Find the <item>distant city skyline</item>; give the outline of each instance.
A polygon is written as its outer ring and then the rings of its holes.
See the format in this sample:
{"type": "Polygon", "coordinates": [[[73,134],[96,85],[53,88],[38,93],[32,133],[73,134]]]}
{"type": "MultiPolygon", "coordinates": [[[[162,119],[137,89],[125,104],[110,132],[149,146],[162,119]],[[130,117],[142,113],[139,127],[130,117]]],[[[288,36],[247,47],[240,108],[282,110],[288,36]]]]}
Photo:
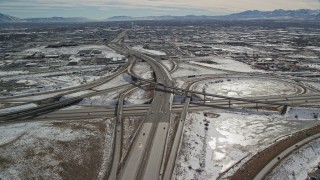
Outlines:
{"type": "Polygon", "coordinates": [[[228,0],[0,0],[0,12],[21,18],[44,17],[60,16],[63,17],[84,17],[101,20],[114,16],[150,16],[173,15],[224,15],[249,10],[263,10],[263,11],[279,9],[291,10],[302,9],[320,9],[320,0],[232,0],[234,1],[228,0]]]}

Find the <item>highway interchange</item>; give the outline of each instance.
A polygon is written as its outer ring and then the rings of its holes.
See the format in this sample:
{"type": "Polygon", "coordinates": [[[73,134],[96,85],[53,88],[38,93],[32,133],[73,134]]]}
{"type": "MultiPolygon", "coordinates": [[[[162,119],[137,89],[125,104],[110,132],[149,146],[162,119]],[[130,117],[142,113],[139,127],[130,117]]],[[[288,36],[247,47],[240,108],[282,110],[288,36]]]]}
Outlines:
{"type": "MultiPolygon", "coordinates": [[[[193,91],[194,85],[203,80],[213,78],[209,76],[197,77],[194,81],[190,81],[187,88],[179,88],[175,86],[175,82],[170,73],[178,68],[175,62],[172,70],[167,69],[162,63],[152,57],[130,49],[123,44],[123,40],[126,36],[127,31],[123,31],[113,40],[107,45],[112,49],[129,57],[130,61],[121,68],[110,77],[81,86],[49,92],[59,94],[49,99],[39,100],[47,103],[40,106],[18,112],[9,113],[0,115],[0,122],[4,124],[9,123],[44,120],[63,120],[86,119],[90,118],[116,116],[116,121],[114,129],[114,136],[115,134],[113,153],[112,165],[109,171],[104,175],[104,179],[120,179],[124,180],[133,179],[143,179],[147,180],[166,179],[171,179],[172,174],[182,138],[184,121],[188,112],[208,110],[215,108],[236,109],[245,107],[259,110],[260,107],[286,108],[289,106],[296,106],[307,105],[320,102],[320,94],[312,88],[307,87],[299,93],[294,95],[261,97],[240,98],[230,97],[201,92],[193,91]],[[117,90],[117,89],[122,88],[126,90],[120,92],[116,106],[92,106],[82,109],[75,109],[60,111],[55,111],[61,108],[75,104],[85,98],[117,90]],[[145,117],[138,129],[128,153],[124,155],[122,153],[122,143],[123,129],[122,120],[124,115],[141,115],[145,117]],[[109,81],[126,72],[138,80],[132,84],[124,85],[104,90],[97,91],[65,100],[55,101],[62,96],[85,90],[91,90],[96,87],[109,81]],[[142,87],[151,84],[154,88],[154,95],[151,104],[135,105],[125,105],[124,101],[127,95],[138,87],[142,87]],[[138,60],[143,60],[151,66],[155,76],[155,79],[144,79],[134,74],[132,70],[132,65],[138,60]],[[168,149],[168,134],[170,127],[170,121],[173,121],[172,114],[174,112],[180,114],[179,122],[176,130],[172,146],[168,149]],[[173,99],[176,94],[184,95],[186,100],[182,103],[178,103],[174,104],[173,99]],[[197,101],[191,99],[197,96],[204,96],[208,98],[197,101]],[[313,91],[313,93],[304,94],[306,91],[313,91]],[[213,100],[212,97],[217,98],[213,100]]],[[[3,102],[18,98],[27,97],[31,95],[23,95],[1,99],[3,102]]],[[[37,95],[48,94],[48,92],[36,94],[37,95]]]]}

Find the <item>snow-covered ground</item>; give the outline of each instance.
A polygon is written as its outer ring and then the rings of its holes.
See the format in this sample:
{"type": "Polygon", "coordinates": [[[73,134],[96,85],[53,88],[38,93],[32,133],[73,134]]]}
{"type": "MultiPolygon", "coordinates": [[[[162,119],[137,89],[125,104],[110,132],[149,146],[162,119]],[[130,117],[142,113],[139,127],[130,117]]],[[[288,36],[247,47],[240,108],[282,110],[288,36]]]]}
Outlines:
{"type": "Polygon", "coordinates": [[[217,179],[218,175],[231,167],[240,160],[245,157],[249,157],[273,143],[280,137],[318,124],[318,121],[286,121],[283,117],[276,115],[264,115],[228,112],[216,110],[211,112],[201,112],[189,113],[186,119],[184,130],[184,134],[182,146],[178,156],[173,179],[181,180],[186,179],[197,179],[201,180],[212,179],[217,179]]]}
{"type": "Polygon", "coordinates": [[[166,68],[167,66],[167,68],[169,71],[173,69],[174,65],[172,61],[168,60],[161,60],[161,62],[166,68]]]}
{"type": "Polygon", "coordinates": [[[77,105],[115,105],[117,103],[119,94],[120,92],[115,90],[115,91],[107,93],[105,93],[101,95],[94,96],[86,98],[85,98],[77,105]]]}
{"type": "Polygon", "coordinates": [[[84,90],[86,91],[81,91],[74,93],[62,96],[60,99],[60,100],[64,100],[67,99],[81,96],[87,94],[94,92],[95,91],[88,90],[84,90]]]}
{"type": "Polygon", "coordinates": [[[110,164],[103,165],[102,161],[104,156],[111,163],[113,136],[113,125],[114,119],[96,119],[92,120],[72,121],[31,122],[33,123],[20,123],[0,126],[0,179],[55,179],[59,180],[66,179],[97,179],[101,169],[107,169],[110,164]]]}
{"type": "Polygon", "coordinates": [[[0,114],[4,114],[8,113],[15,112],[28,109],[32,108],[37,107],[37,104],[31,103],[29,104],[20,105],[12,107],[11,107],[0,109],[0,114]]]}
{"type": "Polygon", "coordinates": [[[203,88],[208,93],[232,97],[248,97],[259,96],[282,95],[287,95],[294,94],[299,92],[299,87],[291,83],[273,79],[259,78],[220,78],[222,79],[206,80],[199,83],[195,86],[195,90],[203,92],[203,88]]]}
{"type": "Polygon", "coordinates": [[[318,166],[318,165],[320,161],[320,139],[316,139],[297,150],[282,161],[266,178],[268,180],[284,180],[284,179],[288,180],[307,179],[308,177],[308,173],[312,172],[313,169],[318,166]]]}
{"type": "Polygon", "coordinates": [[[151,99],[152,92],[144,90],[139,88],[140,89],[136,89],[128,94],[129,95],[125,98],[125,102],[126,106],[128,104],[144,104],[150,101],[151,99]]]}
{"type": "Polygon", "coordinates": [[[134,65],[133,69],[133,73],[142,78],[147,79],[151,79],[152,77],[153,70],[152,69],[150,65],[145,62],[138,62],[134,65]]]}
{"type": "Polygon", "coordinates": [[[107,89],[116,87],[129,84],[132,83],[132,77],[130,75],[126,74],[122,74],[114,78],[110,81],[100,86],[93,88],[94,90],[98,90],[98,91],[107,89]]]}
{"type": "Polygon", "coordinates": [[[203,58],[202,60],[210,61],[214,64],[209,64],[204,62],[192,61],[190,63],[214,68],[224,70],[240,72],[265,72],[261,70],[254,69],[249,65],[238,61],[227,58],[215,58],[209,57],[207,58],[203,58]]]}
{"type": "Polygon", "coordinates": [[[10,94],[15,95],[22,95],[33,93],[35,94],[39,92],[46,92],[58,89],[64,89],[66,88],[78,86],[85,82],[88,82],[93,79],[89,77],[81,77],[74,75],[64,75],[60,76],[55,76],[47,78],[48,77],[37,77],[37,76],[26,78],[21,79],[25,81],[30,81],[34,82],[32,86],[27,85],[25,89],[20,90],[16,91],[11,91],[10,94]]]}
{"type": "MultiPolygon", "coordinates": [[[[85,69],[87,70],[79,69],[81,70],[75,69],[71,69],[63,72],[56,72],[44,73],[34,74],[22,75],[11,77],[2,78],[6,81],[16,81],[17,84],[24,85],[24,88],[19,88],[15,90],[7,92],[14,96],[18,95],[35,94],[42,92],[47,92],[59,89],[63,89],[67,88],[74,87],[97,80],[101,78],[109,76],[111,72],[106,73],[102,75],[96,76],[98,75],[89,75],[96,71],[96,69],[85,69]],[[72,74],[75,70],[78,74],[72,74]],[[78,72],[82,72],[79,75],[78,72]]],[[[35,95],[32,95],[32,99],[36,97],[35,95]]]]}
{"type": "Polygon", "coordinates": [[[295,107],[291,107],[287,109],[286,118],[288,119],[305,120],[320,120],[320,109],[318,108],[303,108],[295,107]]]}
{"type": "Polygon", "coordinates": [[[153,50],[145,49],[141,46],[135,46],[133,47],[132,48],[132,49],[137,51],[151,55],[165,56],[167,54],[161,51],[153,50]]]}
{"type": "Polygon", "coordinates": [[[3,76],[19,75],[23,74],[27,74],[29,72],[27,71],[0,71],[0,77],[3,76]]]}
{"type": "Polygon", "coordinates": [[[189,76],[196,75],[204,75],[209,74],[216,75],[227,74],[225,73],[227,72],[218,70],[202,67],[197,66],[187,63],[180,63],[178,64],[178,68],[172,75],[172,77],[176,78],[179,77],[189,76]]]}
{"type": "Polygon", "coordinates": [[[175,81],[175,86],[179,88],[186,88],[187,85],[185,80],[182,78],[176,78],[175,81]]]}
{"type": "Polygon", "coordinates": [[[13,102],[21,102],[34,101],[41,100],[49,98],[51,98],[60,94],[61,93],[51,93],[47,94],[37,95],[25,97],[12,99],[13,102]]]}
{"type": "Polygon", "coordinates": [[[83,45],[79,46],[70,47],[52,48],[46,48],[46,46],[43,46],[35,48],[25,50],[23,53],[31,54],[40,52],[45,54],[46,55],[55,55],[70,54],[74,55],[78,53],[81,50],[91,50],[93,49],[102,51],[102,54],[114,53],[114,51],[108,47],[104,45],[83,45]]]}
{"type": "Polygon", "coordinates": [[[320,83],[312,82],[304,82],[308,85],[309,85],[314,88],[320,91],[320,83]]]}

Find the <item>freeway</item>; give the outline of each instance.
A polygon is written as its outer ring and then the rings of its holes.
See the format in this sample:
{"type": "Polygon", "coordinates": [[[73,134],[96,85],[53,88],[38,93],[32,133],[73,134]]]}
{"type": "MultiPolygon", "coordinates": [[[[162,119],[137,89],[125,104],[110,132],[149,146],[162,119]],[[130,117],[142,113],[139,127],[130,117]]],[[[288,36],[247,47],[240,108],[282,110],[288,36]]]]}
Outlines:
{"type": "MultiPolygon", "coordinates": [[[[163,153],[166,146],[166,139],[169,125],[173,99],[173,93],[168,91],[156,89],[155,90],[154,97],[146,117],[135,140],[134,141],[122,168],[117,178],[122,179],[158,179],[163,158],[163,153]]],[[[166,67],[154,59],[139,52],[120,47],[117,45],[125,35],[124,31],[113,41],[108,46],[123,53],[130,53],[130,54],[146,61],[152,68],[155,74],[157,83],[168,86],[174,86],[173,81],[166,67]]]]}
{"type": "MultiPolygon", "coordinates": [[[[93,106],[87,107],[87,109],[85,105],[83,109],[63,110],[53,112],[34,118],[35,122],[37,120],[51,119],[54,120],[60,119],[69,120],[67,119],[73,120],[77,118],[84,119],[107,116],[114,116],[116,110],[114,106],[93,106]]],[[[266,97],[256,97],[256,100],[263,101],[267,100],[270,102],[276,102],[282,104],[290,104],[290,106],[298,106],[311,104],[320,102],[320,94],[304,94],[306,95],[293,96],[295,95],[288,96],[272,97],[274,96],[266,97]]],[[[213,101],[206,101],[204,105],[202,101],[190,101],[189,110],[190,111],[205,110],[209,110],[213,108],[229,108],[229,101],[225,99],[218,99],[213,101]]],[[[145,115],[148,111],[150,107],[150,104],[144,104],[140,105],[124,105],[122,114],[129,115],[145,115]]],[[[254,103],[236,101],[231,103],[230,108],[255,107],[257,105],[254,103]]],[[[172,105],[172,112],[180,112],[183,110],[184,104],[177,103],[172,105]]],[[[266,106],[262,104],[258,106],[261,107],[266,106]]],[[[130,87],[129,85],[124,87],[130,87]]],[[[109,89],[105,91],[110,91],[109,89]]]]}
{"type": "MultiPolygon", "coordinates": [[[[124,165],[120,172],[119,177],[126,180],[131,179],[158,179],[159,177],[163,154],[165,146],[169,123],[170,119],[171,109],[173,98],[173,94],[165,91],[155,91],[155,95],[145,120],[138,135],[131,148],[128,155],[127,160],[124,165]]],[[[173,85],[172,79],[167,69],[160,63],[150,57],[135,51],[129,51],[136,56],[144,60],[151,65],[156,75],[156,80],[158,83],[170,86],[174,86],[173,85]]]]}
{"type": "Polygon", "coordinates": [[[111,170],[108,178],[110,180],[116,179],[120,163],[122,146],[122,140],[123,128],[122,130],[123,125],[122,120],[123,114],[123,110],[124,100],[127,95],[133,91],[137,89],[137,87],[136,87],[129,89],[121,94],[118,101],[117,106],[117,111],[116,115],[117,119],[114,135],[115,133],[114,150],[113,160],[111,170]]]}
{"type": "MultiPolygon", "coordinates": [[[[187,115],[190,104],[191,99],[191,95],[192,94],[188,93],[183,107],[175,134],[174,140],[172,146],[168,155],[168,159],[162,163],[162,169],[161,173],[162,177],[159,179],[171,179],[172,174],[174,170],[176,160],[182,144],[183,132],[185,120],[187,115]]],[[[187,89],[191,90],[192,89],[193,89],[195,83],[193,83],[188,85],[187,89]]]]}
{"type": "Polygon", "coordinates": [[[56,102],[45,104],[38,107],[28,109],[17,112],[14,112],[0,115],[1,119],[0,122],[6,122],[19,121],[41,115],[55,110],[61,108],[74,104],[81,101],[84,98],[94,96],[108,92],[109,92],[123,88],[127,88],[133,86],[131,85],[124,85],[116,87],[90,93],[75,97],[70,98],[56,102]]]}

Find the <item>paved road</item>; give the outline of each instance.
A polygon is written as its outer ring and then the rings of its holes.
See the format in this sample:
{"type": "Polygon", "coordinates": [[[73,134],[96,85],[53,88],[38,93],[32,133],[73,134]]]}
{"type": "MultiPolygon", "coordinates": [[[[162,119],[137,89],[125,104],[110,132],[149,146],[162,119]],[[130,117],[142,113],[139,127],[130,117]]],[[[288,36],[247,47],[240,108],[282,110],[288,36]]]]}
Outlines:
{"type": "Polygon", "coordinates": [[[37,93],[31,94],[26,94],[8,97],[0,97],[0,101],[4,101],[3,102],[14,100],[20,98],[31,97],[43,95],[54,94],[58,93],[60,94],[54,96],[60,96],[86,90],[99,86],[106,83],[117,76],[127,71],[127,69],[129,65],[129,63],[128,63],[123,66],[116,72],[109,77],[100,79],[92,82],[86,83],[88,84],[81,85],[74,87],[67,88],[56,90],[44,92],[37,93]]]}
{"type": "MultiPolygon", "coordinates": [[[[173,94],[163,91],[156,91],[155,95],[149,110],[146,118],[136,139],[133,144],[128,156],[127,160],[123,168],[120,173],[120,179],[130,180],[131,179],[146,179],[150,180],[159,178],[160,168],[161,168],[162,158],[165,146],[170,117],[173,98],[173,94]]],[[[154,71],[156,75],[156,81],[159,83],[170,86],[174,86],[169,72],[163,65],[152,58],[142,54],[138,52],[133,52],[135,56],[145,60],[146,62],[150,64],[154,71]]]]}
{"type": "MultiPolygon", "coordinates": [[[[77,119],[75,118],[85,119],[97,117],[110,116],[114,116],[115,112],[115,106],[91,106],[89,107],[83,106],[87,108],[82,109],[66,110],[62,110],[46,114],[42,116],[35,118],[35,120],[42,120],[46,118],[49,119],[77,119]]],[[[268,99],[270,102],[275,101],[279,103],[284,103],[288,102],[287,98],[291,104],[296,105],[301,105],[316,102],[320,102],[320,95],[303,95],[302,97],[298,96],[296,97],[292,96],[285,98],[281,97],[275,98],[277,97],[272,97],[268,99]]],[[[212,102],[207,102],[204,106],[203,101],[197,103],[191,101],[189,107],[189,111],[205,110],[209,110],[214,107],[219,108],[228,108],[229,104],[228,100],[216,100],[212,102]]],[[[124,105],[122,113],[128,115],[145,115],[149,110],[151,104],[143,104],[141,105],[124,105]]],[[[231,108],[254,107],[257,105],[255,103],[241,102],[235,102],[237,101],[231,103],[231,108]]],[[[181,112],[185,106],[183,104],[172,104],[172,112],[181,112]]],[[[262,101],[265,97],[261,97],[261,99],[257,99],[262,101]]]]}
{"type": "Polygon", "coordinates": [[[121,94],[118,101],[117,107],[117,111],[116,115],[117,119],[116,118],[115,137],[114,145],[113,160],[111,170],[108,178],[109,180],[113,180],[116,179],[120,161],[121,157],[122,143],[122,136],[123,132],[122,128],[123,126],[122,122],[123,112],[123,108],[124,100],[128,93],[129,93],[136,89],[137,88],[132,88],[122,93],[121,94]]]}
{"type": "Polygon", "coordinates": [[[84,98],[94,96],[108,92],[114,91],[123,88],[128,88],[134,86],[132,85],[122,85],[124,86],[120,86],[99,91],[86,94],[80,96],[74,97],[59,101],[46,104],[37,107],[24,110],[17,112],[2,114],[0,116],[0,122],[9,122],[25,120],[25,119],[38,116],[42,114],[46,114],[47,113],[76,103],[81,101],[84,98]]]}
{"type": "MultiPolygon", "coordinates": [[[[169,152],[169,156],[167,160],[167,162],[163,162],[162,167],[162,177],[159,179],[163,179],[167,180],[171,179],[172,174],[174,170],[176,159],[180,150],[182,142],[184,125],[185,121],[188,111],[190,104],[191,99],[191,95],[192,94],[188,93],[181,113],[173,143],[171,148],[169,152]]],[[[188,86],[187,89],[191,90],[194,86],[194,83],[188,86]]]]}

